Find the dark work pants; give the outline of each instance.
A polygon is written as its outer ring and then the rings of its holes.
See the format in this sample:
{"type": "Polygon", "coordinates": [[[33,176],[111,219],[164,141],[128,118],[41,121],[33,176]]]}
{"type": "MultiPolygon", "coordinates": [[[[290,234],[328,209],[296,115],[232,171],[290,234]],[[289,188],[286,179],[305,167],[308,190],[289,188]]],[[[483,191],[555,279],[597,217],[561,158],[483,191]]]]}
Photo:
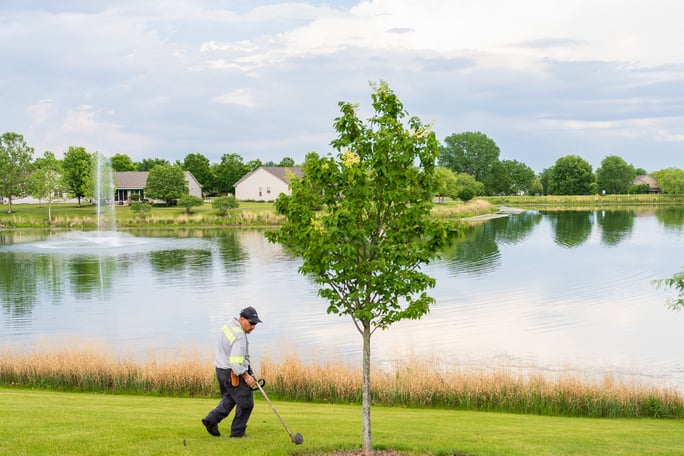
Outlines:
{"type": "Polygon", "coordinates": [[[214,409],[204,418],[211,423],[220,423],[223,419],[227,417],[234,407],[236,408],[235,415],[231,427],[231,436],[241,436],[245,434],[246,426],[254,406],[253,392],[247,385],[241,376],[238,387],[231,386],[231,370],[216,368],[216,376],[219,384],[221,395],[221,400],[215,409],[214,409]]]}

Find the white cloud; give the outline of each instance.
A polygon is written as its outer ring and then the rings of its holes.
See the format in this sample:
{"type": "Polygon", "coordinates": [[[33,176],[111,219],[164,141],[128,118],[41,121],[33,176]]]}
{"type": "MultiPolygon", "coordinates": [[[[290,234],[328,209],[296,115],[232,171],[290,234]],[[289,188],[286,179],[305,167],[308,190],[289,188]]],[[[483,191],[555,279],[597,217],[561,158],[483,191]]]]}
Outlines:
{"type": "Polygon", "coordinates": [[[78,143],[106,153],[129,153],[140,158],[163,155],[172,161],[197,150],[214,162],[229,149],[248,159],[279,160],[286,155],[301,161],[310,150],[326,153],[334,134],[331,127],[340,100],[360,102],[363,113],[371,106],[368,81],[387,80],[409,112],[434,123],[440,137],[467,130],[483,131],[498,141],[506,158],[521,159],[539,172],[553,154],[582,149],[594,164],[610,150],[645,168],[672,166],[684,166],[679,146],[684,135],[680,114],[684,111],[684,48],[675,44],[684,41],[684,29],[677,23],[684,14],[684,4],[673,0],[578,0],[562,3],[537,0],[506,2],[491,0],[381,0],[333,2],[333,7],[315,1],[222,3],[184,0],[96,2],[73,0],[62,3],[33,1],[30,8],[0,4],[0,58],[6,64],[0,78],[4,93],[0,123],[25,135],[28,142],[55,151],[78,143]]]}
{"type": "Polygon", "coordinates": [[[248,108],[256,106],[254,98],[254,90],[247,88],[243,88],[239,89],[236,89],[228,93],[211,98],[213,102],[224,104],[232,104],[240,106],[248,107],[248,108]]]}

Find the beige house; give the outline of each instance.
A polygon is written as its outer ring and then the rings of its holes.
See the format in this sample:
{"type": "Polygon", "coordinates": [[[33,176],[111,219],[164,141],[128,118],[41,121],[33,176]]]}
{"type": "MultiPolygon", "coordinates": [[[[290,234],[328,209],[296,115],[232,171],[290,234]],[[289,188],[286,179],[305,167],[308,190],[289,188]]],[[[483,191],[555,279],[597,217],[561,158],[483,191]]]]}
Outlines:
{"type": "MultiPolygon", "coordinates": [[[[112,175],[114,182],[114,204],[126,204],[133,199],[137,199],[141,200],[145,199],[144,190],[149,172],[131,171],[124,172],[113,172],[112,175]]],[[[186,183],[188,184],[189,194],[197,197],[202,198],[201,186],[189,170],[184,172],[186,183]]]]}
{"type": "Polygon", "coordinates": [[[297,167],[261,167],[243,176],[234,186],[235,190],[235,198],[239,201],[273,201],[282,193],[289,194],[289,180],[292,176],[297,177],[302,177],[303,173],[301,168],[297,167]]]}

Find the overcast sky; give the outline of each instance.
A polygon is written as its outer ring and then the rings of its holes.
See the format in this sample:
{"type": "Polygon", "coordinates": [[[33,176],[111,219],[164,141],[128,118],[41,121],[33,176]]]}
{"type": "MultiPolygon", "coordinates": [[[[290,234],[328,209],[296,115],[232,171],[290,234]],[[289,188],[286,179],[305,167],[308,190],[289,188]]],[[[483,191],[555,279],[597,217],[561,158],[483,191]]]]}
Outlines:
{"type": "Polygon", "coordinates": [[[0,132],[20,132],[38,156],[48,149],[60,157],[72,145],[109,156],[122,152],[137,161],[147,158],[183,159],[188,153],[202,153],[215,164],[223,154],[236,153],[245,158],[277,161],[289,156],[299,163],[309,151],[328,154],[339,101],[359,102],[364,119],[370,116],[370,81],[385,80],[400,98],[408,112],[433,125],[440,141],[454,133],[478,130],[493,139],[501,150],[500,159],[519,160],[539,173],[564,155],[580,155],[596,169],[607,155],[616,155],[647,171],[684,166],[684,3],[679,0],[576,0],[561,2],[545,0],[375,0],[371,1],[185,0],[0,0],[0,132]]]}

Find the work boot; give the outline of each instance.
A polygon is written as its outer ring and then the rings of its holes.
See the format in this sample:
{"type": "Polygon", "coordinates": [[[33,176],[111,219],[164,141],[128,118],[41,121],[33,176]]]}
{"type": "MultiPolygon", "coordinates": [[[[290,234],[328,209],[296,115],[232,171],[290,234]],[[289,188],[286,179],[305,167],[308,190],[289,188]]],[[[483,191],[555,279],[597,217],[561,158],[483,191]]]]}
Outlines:
{"type": "Polygon", "coordinates": [[[220,436],[220,431],[219,433],[218,425],[210,422],[205,418],[206,419],[202,419],[202,424],[205,426],[208,433],[213,436],[218,437],[220,436]]]}

